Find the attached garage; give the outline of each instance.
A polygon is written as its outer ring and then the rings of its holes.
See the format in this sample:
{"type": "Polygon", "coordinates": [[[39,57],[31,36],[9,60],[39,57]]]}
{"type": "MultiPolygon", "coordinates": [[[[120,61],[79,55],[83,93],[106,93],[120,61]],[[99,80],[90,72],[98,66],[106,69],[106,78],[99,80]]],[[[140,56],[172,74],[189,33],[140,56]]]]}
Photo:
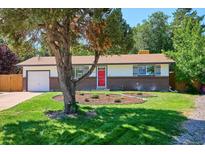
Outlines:
{"type": "Polygon", "coordinates": [[[48,71],[37,71],[31,70],[33,71],[27,71],[27,91],[48,91],[50,90],[49,86],[50,88],[49,84],[50,72],[48,71]]]}

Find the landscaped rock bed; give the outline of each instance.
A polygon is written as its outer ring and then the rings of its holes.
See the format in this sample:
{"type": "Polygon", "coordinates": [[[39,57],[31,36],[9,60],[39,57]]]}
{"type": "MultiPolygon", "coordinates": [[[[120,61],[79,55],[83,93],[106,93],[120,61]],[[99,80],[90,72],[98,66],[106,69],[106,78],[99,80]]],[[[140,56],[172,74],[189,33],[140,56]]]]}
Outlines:
{"type": "MultiPolygon", "coordinates": [[[[99,94],[81,93],[77,93],[76,96],[76,101],[82,104],[91,104],[95,105],[106,104],[131,104],[144,103],[145,101],[144,99],[137,97],[132,96],[134,95],[126,94],[99,94]]],[[[62,102],[63,102],[63,95],[58,95],[52,98],[56,100],[62,102]]]]}

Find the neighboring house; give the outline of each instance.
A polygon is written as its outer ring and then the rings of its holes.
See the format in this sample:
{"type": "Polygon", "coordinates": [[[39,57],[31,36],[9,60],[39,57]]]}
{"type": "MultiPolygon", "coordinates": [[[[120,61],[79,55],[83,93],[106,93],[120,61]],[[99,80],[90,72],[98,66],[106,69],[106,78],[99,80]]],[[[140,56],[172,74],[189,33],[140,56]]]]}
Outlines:
{"type": "MultiPolygon", "coordinates": [[[[175,62],[162,54],[133,54],[129,55],[123,55],[101,56],[98,63],[97,67],[91,75],[80,82],[77,86],[78,91],[79,90],[108,89],[113,90],[127,90],[164,91],[168,91],[169,87],[169,65],[175,62]]],[[[17,65],[23,67],[23,79],[24,87],[23,85],[25,91],[57,91],[60,89],[59,86],[58,76],[55,58],[53,57],[34,57],[23,62],[17,65]]],[[[75,78],[79,77],[88,70],[94,60],[94,56],[73,56],[72,59],[75,78]]]]}

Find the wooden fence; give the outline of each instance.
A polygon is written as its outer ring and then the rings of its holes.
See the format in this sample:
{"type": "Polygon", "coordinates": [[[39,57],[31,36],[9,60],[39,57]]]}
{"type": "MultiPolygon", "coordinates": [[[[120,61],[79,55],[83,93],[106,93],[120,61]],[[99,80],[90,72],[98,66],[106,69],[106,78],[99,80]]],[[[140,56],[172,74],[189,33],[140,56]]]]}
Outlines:
{"type": "Polygon", "coordinates": [[[23,78],[22,74],[10,74],[8,75],[0,75],[0,91],[6,92],[21,91],[22,91],[23,87],[23,78]]]}
{"type": "MultiPolygon", "coordinates": [[[[180,92],[186,92],[188,89],[188,83],[186,82],[177,82],[175,79],[175,75],[174,73],[170,73],[169,76],[169,85],[174,89],[180,92]]],[[[201,83],[197,81],[192,81],[191,83],[196,90],[199,91],[200,91],[201,85],[201,83]]]]}

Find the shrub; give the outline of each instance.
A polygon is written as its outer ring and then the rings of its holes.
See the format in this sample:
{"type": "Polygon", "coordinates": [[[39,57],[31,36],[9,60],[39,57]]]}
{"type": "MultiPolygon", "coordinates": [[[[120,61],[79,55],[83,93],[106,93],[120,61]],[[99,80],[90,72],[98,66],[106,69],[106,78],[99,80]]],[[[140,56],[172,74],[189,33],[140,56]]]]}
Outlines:
{"type": "Polygon", "coordinates": [[[99,99],[99,95],[92,95],[91,98],[94,99],[99,99]]]}
{"type": "MultiPolygon", "coordinates": [[[[0,42],[0,74],[18,73],[19,70],[18,69],[15,65],[17,62],[18,64],[18,58],[16,54],[10,50],[6,44],[0,42]]],[[[0,40],[1,42],[1,38],[0,40]]]]}
{"type": "Polygon", "coordinates": [[[84,96],[84,93],[80,93],[79,95],[84,96]]]}
{"type": "Polygon", "coordinates": [[[188,87],[186,91],[187,93],[192,94],[199,94],[199,91],[196,89],[198,88],[196,88],[192,85],[188,85],[188,87]]]}
{"type": "Polygon", "coordinates": [[[89,102],[91,101],[87,98],[85,98],[85,102],[89,102]]]}
{"type": "Polygon", "coordinates": [[[121,99],[115,99],[114,102],[117,103],[121,103],[121,99]]]}
{"type": "Polygon", "coordinates": [[[143,95],[143,93],[139,92],[141,93],[137,93],[137,95],[143,95]]]}

